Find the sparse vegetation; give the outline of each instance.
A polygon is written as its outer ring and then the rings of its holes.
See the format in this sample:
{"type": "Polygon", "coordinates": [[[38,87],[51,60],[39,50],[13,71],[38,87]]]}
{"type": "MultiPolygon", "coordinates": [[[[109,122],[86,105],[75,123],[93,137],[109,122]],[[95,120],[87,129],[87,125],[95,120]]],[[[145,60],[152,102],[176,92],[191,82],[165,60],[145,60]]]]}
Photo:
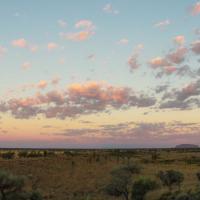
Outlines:
{"type": "Polygon", "coordinates": [[[157,150],[146,149],[124,150],[33,150],[29,149],[27,150],[2,150],[0,155],[0,167],[4,180],[8,180],[14,186],[9,186],[6,190],[7,195],[6,199],[1,195],[0,200],[32,200],[41,200],[40,190],[43,195],[43,200],[112,200],[116,199],[123,200],[200,200],[200,170],[198,161],[200,155],[200,151],[175,149],[157,150]],[[17,194],[14,199],[11,198],[15,191],[17,194]],[[188,163],[189,159],[194,161],[188,163]],[[17,176],[9,174],[17,174],[17,176]]]}

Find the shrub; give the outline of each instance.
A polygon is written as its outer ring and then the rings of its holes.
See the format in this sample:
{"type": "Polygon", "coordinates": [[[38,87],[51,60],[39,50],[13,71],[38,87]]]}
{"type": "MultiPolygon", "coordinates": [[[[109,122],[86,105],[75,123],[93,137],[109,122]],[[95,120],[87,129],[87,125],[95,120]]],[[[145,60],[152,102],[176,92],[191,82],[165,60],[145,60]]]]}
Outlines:
{"type": "Polygon", "coordinates": [[[127,171],[131,173],[132,174],[136,174],[140,173],[141,169],[141,167],[137,164],[127,164],[129,165],[125,165],[121,167],[122,169],[127,171]]]}
{"type": "Polygon", "coordinates": [[[162,171],[161,170],[158,174],[158,178],[159,177],[163,185],[168,187],[170,191],[172,190],[172,186],[175,185],[177,185],[179,188],[180,191],[180,186],[184,179],[184,175],[181,172],[173,170],[168,170],[164,172],[162,171]]]}
{"type": "Polygon", "coordinates": [[[43,157],[43,153],[39,151],[32,151],[28,153],[28,157],[32,158],[43,157]]]}
{"type": "Polygon", "coordinates": [[[28,151],[20,151],[18,154],[18,155],[20,158],[24,158],[28,157],[28,151]]]}
{"type": "Polygon", "coordinates": [[[130,183],[131,179],[129,178],[131,177],[126,174],[121,174],[118,176],[116,175],[112,177],[111,181],[110,182],[105,188],[106,193],[109,195],[117,197],[122,196],[127,200],[128,200],[129,192],[128,187],[130,183]]]}
{"type": "Polygon", "coordinates": [[[15,157],[15,153],[10,151],[8,152],[2,153],[1,155],[3,159],[13,159],[15,157]]]}
{"type": "Polygon", "coordinates": [[[129,196],[129,188],[131,181],[131,172],[128,170],[123,167],[125,166],[118,168],[113,170],[111,173],[112,177],[110,182],[105,188],[105,192],[109,195],[117,197],[123,196],[126,200],[128,200],[129,196]]]}
{"type": "Polygon", "coordinates": [[[200,193],[199,191],[193,192],[189,191],[185,193],[176,192],[172,193],[172,192],[165,193],[158,199],[161,200],[199,200],[200,198],[200,193]]]}
{"type": "Polygon", "coordinates": [[[196,175],[199,182],[200,180],[200,172],[197,172],[196,175]]]}
{"type": "Polygon", "coordinates": [[[41,194],[40,196],[39,193],[33,192],[26,192],[24,189],[25,186],[24,177],[20,176],[15,176],[9,173],[4,171],[0,171],[0,199],[3,200],[42,200],[41,194]]]}
{"type": "Polygon", "coordinates": [[[149,191],[153,190],[157,187],[157,183],[154,181],[148,178],[140,178],[140,179],[133,183],[132,188],[132,195],[131,199],[134,200],[144,200],[145,196],[149,191]]]}

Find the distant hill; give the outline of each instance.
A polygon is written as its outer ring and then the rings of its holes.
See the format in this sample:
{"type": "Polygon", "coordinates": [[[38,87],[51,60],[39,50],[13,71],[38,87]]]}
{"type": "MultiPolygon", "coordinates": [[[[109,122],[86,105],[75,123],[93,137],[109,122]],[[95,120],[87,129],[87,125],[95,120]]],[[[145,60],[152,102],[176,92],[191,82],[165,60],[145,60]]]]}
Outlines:
{"type": "Polygon", "coordinates": [[[175,149],[176,148],[184,148],[182,149],[187,148],[199,148],[199,146],[194,144],[179,144],[181,145],[176,145],[175,149]]]}

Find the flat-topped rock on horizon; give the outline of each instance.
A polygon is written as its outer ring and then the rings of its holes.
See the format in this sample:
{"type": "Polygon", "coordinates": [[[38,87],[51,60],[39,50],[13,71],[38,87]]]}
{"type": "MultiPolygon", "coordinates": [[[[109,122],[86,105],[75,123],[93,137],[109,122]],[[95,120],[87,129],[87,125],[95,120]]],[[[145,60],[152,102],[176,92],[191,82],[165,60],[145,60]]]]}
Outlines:
{"type": "Polygon", "coordinates": [[[177,144],[175,148],[199,148],[199,145],[193,144],[179,144],[178,146],[177,144]]]}

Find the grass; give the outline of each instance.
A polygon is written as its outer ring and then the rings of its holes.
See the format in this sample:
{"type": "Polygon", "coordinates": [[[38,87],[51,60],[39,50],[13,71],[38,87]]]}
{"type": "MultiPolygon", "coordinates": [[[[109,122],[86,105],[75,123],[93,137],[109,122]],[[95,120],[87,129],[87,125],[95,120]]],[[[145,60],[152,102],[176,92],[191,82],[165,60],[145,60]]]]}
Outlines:
{"type": "MultiPolygon", "coordinates": [[[[128,162],[137,162],[141,167],[141,173],[133,177],[135,180],[141,176],[149,177],[157,180],[157,182],[161,184],[155,175],[161,170],[167,170],[172,169],[177,170],[183,173],[185,178],[181,188],[183,191],[196,188],[197,183],[196,172],[200,172],[200,151],[196,150],[195,151],[191,150],[183,151],[185,150],[157,150],[158,157],[155,159],[152,158],[153,150],[134,150],[130,151],[96,150],[75,150],[70,153],[55,150],[55,154],[50,154],[46,157],[42,156],[38,157],[18,157],[20,150],[14,150],[15,154],[15,158],[7,159],[0,157],[0,169],[7,170],[16,175],[24,175],[27,177],[28,187],[33,187],[40,190],[44,197],[44,199],[51,200],[108,200],[117,199],[107,196],[102,189],[108,182],[110,178],[110,171],[114,168],[128,162]]],[[[151,200],[156,200],[164,192],[168,189],[162,186],[161,188],[149,193],[146,199],[151,200]]],[[[7,150],[1,150],[1,154],[7,152],[7,150]]]]}

